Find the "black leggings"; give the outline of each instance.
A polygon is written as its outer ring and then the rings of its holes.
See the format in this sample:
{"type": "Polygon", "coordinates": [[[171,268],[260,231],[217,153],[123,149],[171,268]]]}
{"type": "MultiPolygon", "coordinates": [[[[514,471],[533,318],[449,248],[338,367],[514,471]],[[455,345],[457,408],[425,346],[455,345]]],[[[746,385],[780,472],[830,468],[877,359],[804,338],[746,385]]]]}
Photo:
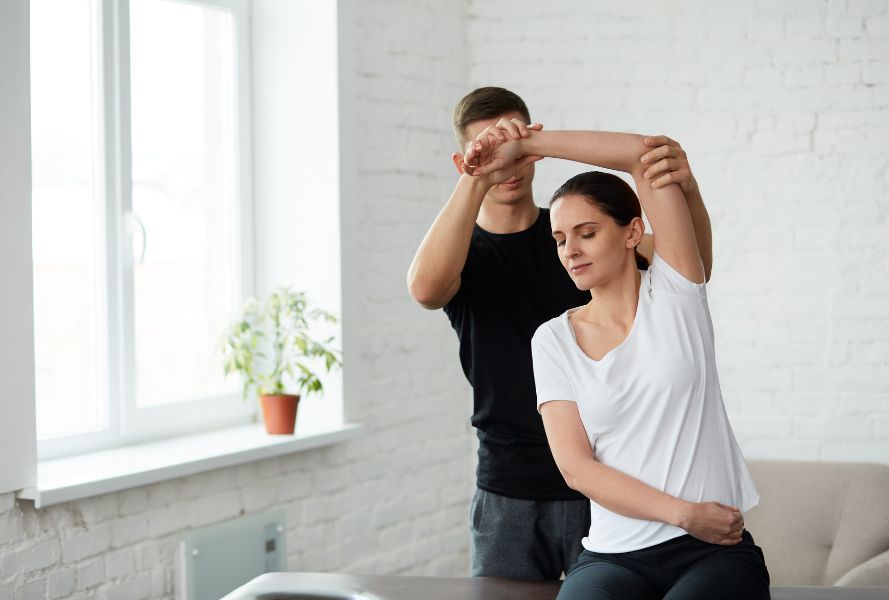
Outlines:
{"type": "Polygon", "coordinates": [[[685,535],[649,548],[623,553],[608,554],[584,551],[569,571],[556,600],[706,600],[710,599],[731,600],[751,600],[770,599],[769,576],[762,552],[749,533],[745,531],[741,542],[732,546],[713,545],[685,535]]]}

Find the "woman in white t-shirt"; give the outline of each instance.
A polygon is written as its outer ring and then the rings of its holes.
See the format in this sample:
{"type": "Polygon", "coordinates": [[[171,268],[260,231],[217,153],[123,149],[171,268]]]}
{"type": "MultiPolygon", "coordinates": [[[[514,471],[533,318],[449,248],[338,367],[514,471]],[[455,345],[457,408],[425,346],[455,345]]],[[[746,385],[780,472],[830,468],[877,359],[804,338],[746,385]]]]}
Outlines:
{"type": "Polygon", "coordinates": [[[744,527],[743,515],[759,498],[726,416],[716,370],[713,331],[707,301],[704,274],[687,205],[678,184],[654,189],[644,175],[649,165],[638,160],[647,150],[640,135],[582,131],[528,131],[505,120],[482,132],[463,158],[473,175],[499,169],[523,156],[558,157],[631,173],[639,191],[639,199],[621,178],[600,172],[583,173],[569,180],[554,195],[550,205],[553,235],[561,261],[579,289],[591,290],[591,301],[543,324],[533,338],[532,347],[538,402],[552,453],[568,484],[591,499],[591,526],[580,557],[567,575],[558,599],[735,598],[749,600],[769,597],[769,576],[761,551],[744,527]],[[635,250],[645,232],[640,208],[644,208],[654,234],[654,257],[650,266],[635,250]]]}

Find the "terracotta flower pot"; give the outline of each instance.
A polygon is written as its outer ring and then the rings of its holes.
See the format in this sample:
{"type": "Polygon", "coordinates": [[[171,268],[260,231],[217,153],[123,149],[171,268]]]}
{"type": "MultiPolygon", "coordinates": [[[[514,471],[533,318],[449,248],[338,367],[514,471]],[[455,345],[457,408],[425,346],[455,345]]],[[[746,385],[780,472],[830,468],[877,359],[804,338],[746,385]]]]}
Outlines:
{"type": "Polygon", "coordinates": [[[280,395],[264,395],[260,396],[264,422],[266,429],[269,434],[294,434],[297,407],[300,397],[300,395],[282,394],[280,395]]]}

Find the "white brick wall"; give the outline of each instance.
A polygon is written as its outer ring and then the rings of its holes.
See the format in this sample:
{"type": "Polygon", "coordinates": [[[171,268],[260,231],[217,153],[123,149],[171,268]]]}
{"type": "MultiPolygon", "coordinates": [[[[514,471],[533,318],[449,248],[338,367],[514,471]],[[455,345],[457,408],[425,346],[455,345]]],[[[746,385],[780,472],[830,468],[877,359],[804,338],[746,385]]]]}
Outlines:
{"type": "MultiPolygon", "coordinates": [[[[553,2],[522,5],[500,0],[471,0],[469,21],[470,85],[498,83],[517,90],[528,102],[534,119],[550,127],[619,129],[672,135],[687,148],[713,219],[715,263],[710,295],[724,396],[740,442],[750,457],[889,461],[889,192],[889,155],[885,143],[889,130],[889,3],[850,0],[741,2],[698,0],[678,2],[553,2]]],[[[537,201],[544,204],[553,190],[581,166],[544,161],[538,165],[537,201]]]]}
{"type": "MultiPolygon", "coordinates": [[[[889,4],[882,1],[807,0],[749,3],[690,0],[669,3],[551,2],[547,4],[468,0],[468,15],[459,5],[405,0],[343,2],[342,17],[355,20],[355,72],[347,76],[354,98],[360,198],[343,198],[343,210],[356,212],[359,225],[358,255],[343,259],[359,263],[358,363],[363,374],[359,397],[347,398],[349,417],[367,424],[364,437],[335,447],[230,468],[40,510],[0,494],[0,598],[173,598],[174,551],[180,535],[192,527],[277,506],[287,509],[290,569],[455,575],[468,572],[467,506],[472,483],[474,437],[467,425],[471,397],[456,361],[456,342],[442,314],[419,310],[406,295],[404,277],[411,255],[452,186],[450,108],[465,91],[477,85],[502,84],[524,95],[535,117],[550,127],[620,128],[672,134],[687,147],[714,220],[716,264],[710,292],[726,401],[745,451],[752,456],[889,461],[889,251],[887,213],[889,113],[889,4]]],[[[545,161],[538,166],[537,198],[540,203],[578,167],[545,161]]]]}

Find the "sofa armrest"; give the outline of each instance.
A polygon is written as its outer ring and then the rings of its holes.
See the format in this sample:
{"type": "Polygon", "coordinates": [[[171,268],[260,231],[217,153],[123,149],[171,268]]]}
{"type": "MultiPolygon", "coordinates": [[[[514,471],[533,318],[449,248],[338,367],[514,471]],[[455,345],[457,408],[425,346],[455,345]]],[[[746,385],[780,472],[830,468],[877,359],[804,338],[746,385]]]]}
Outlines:
{"type": "Polygon", "coordinates": [[[889,586],[889,550],[886,551],[855,567],[838,579],[834,585],[839,586],[889,586]]]}

